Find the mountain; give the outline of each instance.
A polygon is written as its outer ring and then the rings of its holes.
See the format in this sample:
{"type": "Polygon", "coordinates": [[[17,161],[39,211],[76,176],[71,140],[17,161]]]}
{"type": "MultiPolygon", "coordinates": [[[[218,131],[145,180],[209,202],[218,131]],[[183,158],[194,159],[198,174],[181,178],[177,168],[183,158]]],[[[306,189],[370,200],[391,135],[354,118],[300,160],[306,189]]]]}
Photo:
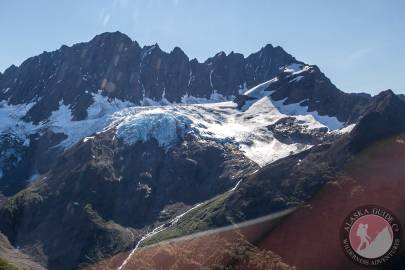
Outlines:
{"type": "Polygon", "coordinates": [[[216,91],[222,95],[229,96],[238,94],[238,89],[243,89],[244,85],[248,87],[272,78],[278,73],[281,66],[296,62],[294,58],[288,54],[280,47],[266,46],[257,53],[251,55],[245,59],[241,54],[231,53],[227,55],[222,52],[208,59],[204,63],[200,63],[195,59],[190,60],[180,48],[176,47],[169,53],[162,51],[158,45],[140,47],[138,43],[120,32],[100,34],[87,43],[77,44],[71,47],[63,46],[57,51],[44,53],[26,60],[18,67],[12,66],[6,70],[0,79],[0,100],[8,100],[9,104],[22,104],[36,101],[25,116],[25,120],[37,123],[48,118],[52,112],[58,109],[60,102],[71,107],[73,119],[81,120],[87,117],[86,109],[93,103],[91,93],[95,93],[101,89],[106,96],[127,100],[138,105],[151,99],[157,101],[166,100],[170,102],[180,102],[182,97],[189,95],[195,97],[208,98],[216,91]]]}
{"type": "Polygon", "coordinates": [[[362,108],[368,103],[371,97],[363,94],[347,94],[337,89],[316,66],[310,66],[298,61],[280,47],[264,46],[261,50],[246,57],[233,52],[228,55],[221,52],[201,63],[194,59],[190,60],[180,48],[175,48],[169,53],[162,51],[158,45],[140,47],[138,43],[119,32],[100,34],[88,42],[76,44],[71,47],[64,46],[53,52],[46,52],[26,60],[19,67],[11,66],[0,76],[0,151],[4,153],[0,159],[1,172],[0,192],[10,196],[22,189],[37,176],[48,171],[61,151],[106,126],[105,118],[121,108],[139,105],[161,105],[177,103],[196,103],[232,100],[236,97],[239,103],[247,98],[240,94],[253,87],[277,77],[278,81],[271,86],[275,90],[272,96],[275,101],[282,101],[286,104],[299,103],[310,111],[316,111],[321,115],[336,117],[339,122],[355,123],[360,116],[362,108]]]}
{"type": "Polygon", "coordinates": [[[0,184],[0,191],[9,196],[24,188],[29,180],[48,171],[59,152],[58,148],[70,146],[97,131],[106,124],[96,120],[124,107],[139,105],[153,105],[173,103],[188,103],[228,100],[247,87],[272,78],[278,73],[281,66],[294,62],[296,60],[279,47],[268,45],[245,59],[241,54],[232,53],[228,55],[220,53],[202,63],[188,58],[180,48],[175,48],[169,53],[162,51],[158,45],[141,47],[121,32],[100,34],[87,43],[77,44],[71,47],[63,46],[57,51],[44,53],[26,60],[19,67],[11,66],[0,76],[0,137],[0,149],[4,154],[0,160],[2,180],[0,184]],[[83,125],[90,128],[83,130],[83,125]]]}
{"type": "Polygon", "coordinates": [[[298,61],[280,47],[264,46],[261,50],[246,57],[237,53],[219,53],[202,63],[188,58],[181,49],[176,47],[169,53],[162,51],[157,44],[141,47],[121,32],[101,34],[89,41],[30,58],[17,67],[11,66],[0,77],[0,230],[12,245],[46,269],[71,269],[88,266],[111,256],[162,240],[248,220],[307,203],[354,158],[374,143],[404,131],[405,103],[389,89],[375,96],[343,93],[315,66],[298,61]]]}
{"type": "Polygon", "coordinates": [[[9,270],[27,269],[38,270],[44,270],[45,268],[36,262],[34,259],[11,245],[8,240],[7,237],[0,233],[0,269],[9,270]],[[12,264],[8,262],[9,260],[13,262],[12,264]]]}
{"type": "Polygon", "coordinates": [[[216,92],[225,98],[238,95],[241,90],[249,88],[271,79],[280,74],[280,69],[284,68],[285,75],[294,86],[283,84],[275,99],[288,98],[288,103],[301,101],[307,98],[310,110],[318,110],[321,114],[336,115],[340,121],[346,121],[349,116],[347,110],[353,110],[357,104],[364,104],[370,97],[363,94],[346,94],[338,90],[320,71],[316,66],[310,66],[298,61],[278,46],[267,45],[257,52],[245,57],[241,54],[232,52],[228,55],[221,52],[201,63],[194,59],[190,60],[180,48],[176,47],[169,53],[162,51],[158,45],[140,47],[138,43],[120,32],[100,34],[87,43],[80,43],[70,47],[64,46],[53,52],[45,52],[40,55],[30,58],[23,62],[20,67],[12,66],[5,71],[0,78],[0,99],[11,105],[30,104],[23,116],[25,121],[31,121],[36,124],[47,119],[58,109],[61,102],[72,109],[72,120],[84,120],[88,115],[87,109],[93,102],[92,94],[101,90],[106,97],[129,101],[136,105],[158,102],[180,102],[188,97],[209,98],[216,92]],[[333,106],[336,102],[340,107],[333,106]]]}

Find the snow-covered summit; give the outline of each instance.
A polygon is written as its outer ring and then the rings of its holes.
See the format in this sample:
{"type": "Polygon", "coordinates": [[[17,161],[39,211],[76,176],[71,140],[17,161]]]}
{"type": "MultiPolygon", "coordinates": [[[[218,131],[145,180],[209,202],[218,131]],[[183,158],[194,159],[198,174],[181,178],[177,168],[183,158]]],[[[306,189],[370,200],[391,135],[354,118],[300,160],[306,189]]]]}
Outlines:
{"type": "MultiPolygon", "coordinates": [[[[251,98],[250,100],[246,101],[242,109],[244,111],[251,110],[249,111],[260,109],[258,110],[263,110],[259,104],[265,104],[265,110],[271,110],[275,109],[281,114],[288,116],[295,116],[305,121],[310,122],[314,124],[321,124],[331,130],[335,130],[340,129],[344,127],[344,123],[339,121],[336,117],[332,116],[325,115],[321,115],[316,111],[309,111],[308,106],[303,104],[308,100],[302,100],[297,103],[286,104],[287,97],[281,100],[274,100],[271,96],[273,93],[272,85],[279,81],[277,77],[250,89],[243,94],[251,98]]],[[[295,65],[292,65],[291,70],[294,69],[294,70],[298,69],[295,65]]],[[[304,70],[305,68],[299,70],[304,70]]]]}

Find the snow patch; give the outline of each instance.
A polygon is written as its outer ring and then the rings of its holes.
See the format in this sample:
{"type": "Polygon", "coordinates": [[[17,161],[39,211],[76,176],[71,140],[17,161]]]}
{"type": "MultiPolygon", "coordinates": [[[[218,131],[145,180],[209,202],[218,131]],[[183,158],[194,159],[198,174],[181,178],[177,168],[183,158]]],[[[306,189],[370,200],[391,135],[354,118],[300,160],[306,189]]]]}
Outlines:
{"type": "Polygon", "coordinates": [[[321,124],[327,127],[331,130],[334,130],[342,128],[344,123],[340,122],[336,117],[325,115],[321,115],[316,111],[309,111],[307,106],[302,105],[302,103],[307,100],[303,100],[297,103],[285,104],[287,98],[277,101],[271,98],[271,94],[275,91],[270,88],[272,83],[276,82],[278,80],[277,77],[273,79],[265,82],[245,92],[244,95],[251,97],[254,100],[247,100],[242,109],[242,111],[253,111],[258,110],[262,112],[271,111],[277,110],[279,114],[286,116],[296,116],[298,119],[306,121],[315,125],[321,124]]]}
{"type": "Polygon", "coordinates": [[[303,64],[294,63],[289,65],[288,65],[283,68],[283,71],[287,73],[291,73],[296,72],[302,69],[303,64]]]}
{"type": "Polygon", "coordinates": [[[84,143],[91,140],[95,138],[94,136],[88,136],[90,137],[85,137],[83,140],[84,143]]]}
{"type": "Polygon", "coordinates": [[[140,105],[143,106],[161,106],[170,105],[171,103],[165,98],[164,97],[160,100],[156,101],[152,99],[146,97],[142,97],[144,98],[140,101],[140,105]]]}
{"type": "Polygon", "coordinates": [[[31,183],[37,180],[40,175],[38,173],[34,173],[36,174],[31,175],[27,181],[27,182],[31,183]]]}
{"type": "Polygon", "coordinates": [[[20,122],[22,122],[21,118],[29,111],[34,104],[34,103],[21,104],[17,105],[11,105],[9,104],[5,101],[1,101],[0,104],[0,131],[3,131],[9,129],[19,129],[20,122]]]}
{"type": "MultiPolygon", "coordinates": [[[[266,91],[271,91],[268,89],[270,86],[270,85],[278,81],[278,79],[277,77],[273,78],[273,79],[260,84],[250,89],[243,94],[257,99],[265,96],[267,96],[269,92],[266,93],[266,91]]],[[[250,102],[253,103],[254,101],[250,102]]]]}
{"type": "Polygon", "coordinates": [[[117,99],[111,99],[102,95],[99,89],[98,93],[92,94],[94,102],[87,110],[88,117],[81,121],[73,121],[70,106],[65,105],[63,101],[60,101],[58,110],[53,112],[48,120],[42,123],[42,127],[47,127],[56,132],[62,132],[68,137],[58,145],[65,148],[66,148],[95,133],[101,130],[110,124],[113,120],[111,117],[113,113],[122,109],[134,105],[128,101],[124,101],[117,99]]]}
{"type": "Polygon", "coordinates": [[[197,104],[214,103],[223,102],[227,101],[232,100],[236,97],[232,96],[225,96],[216,92],[218,91],[214,89],[209,98],[207,98],[195,97],[188,94],[185,94],[185,95],[181,97],[181,103],[186,104],[197,104]]]}
{"type": "Polygon", "coordinates": [[[0,101],[0,134],[7,133],[13,134],[14,136],[23,141],[23,145],[29,145],[29,140],[28,136],[33,133],[34,127],[32,123],[28,123],[22,120],[22,117],[26,115],[26,114],[31,108],[34,104],[34,102],[29,103],[25,104],[11,105],[4,101],[0,101]]]}
{"type": "MultiPolygon", "coordinates": [[[[231,95],[232,96],[225,96],[221,94],[218,93],[217,90],[213,90],[209,97],[210,98],[201,97],[197,97],[187,94],[183,95],[180,100],[181,105],[182,104],[195,104],[216,103],[220,102],[229,101],[235,99],[235,96],[231,95]]],[[[173,105],[177,103],[168,101],[165,97],[165,93],[164,91],[160,100],[156,100],[149,98],[144,95],[142,100],[140,101],[140,105],[143,106],[162,106],[173,105]]]]}
{"type": "Polygon", "coordinates": [[[286,73],[290,73],[292,75],[297,75],[303,72],[305,72],[311,69],[312,68],[308,65],[301,64],[297,63],[293,63],[293,64],[288,65],[283,68],[280,68],[286,73]]]}
{"type": "Polygon", "coordinates": [[[143,59],[147,56],[151,54],[156,47],[156,45],[153,45],[149,47],[147,46],[142,49],[141,55],[141,59],[143,59]]]}
{"type": "Polygon", "coordinates": [[[215,70],[211,70],[210,73],[209,77],[210,83],[210,84],[211,89],[215,89],[214,88],[212,80],[212,75],[214,71],[215,70]]]}
{"type": "Polygon", "coordinates": [[[56,133],[61,132],[68,136],[60,145],[65,148],[70,146],[78,142],[83,138],[103,129],[112,121],[111,116],[113,113],[126,107],[133,105],[129,102],[123,101],[116,99],[108,100],[108,97],[102,96],[101,91],[93,95],[94,103],[87,108],[88,117],[81,121],[72,121],[72,112],[70,106],[64,104],[63,99],[59,103],[58,110],[52,112],[50,118],[36,125],[31,122],[26,122],[21,120],[35,103],[16,105],[10,105],[3,101],[0,104],[0,134],[5,132],[10,133],[22,140],[24,145],[29,145],[29,135],[39,132],[44,129],[49,129],[56,133]]]}
{"type": "Polygon", "coordinates": [[[343,127],[344,123],[339,121],[336,117],[325,115],[321,115],[316,111],[309,111],[307,106],[303,106],[301,105],[303,101],[299,102],[300,103],[285,104],[287,98],[278,101],[272,100],[275,107],[282,113],[286,115],[295,116],[306,116],[313,117],[317,121],[327,127],[331,130],[339,129],[343,127]]]}
{"type": "Polygon", "coordinates": [[[304,76],[300,75],[290,80],[289,83],[298,82],[304,78],[304,76]]]}
{"type": "Polygon", "coordinates": [[[352,124],[350,125],[349,125],[340,129],[333,131],[339,134],[350,133],[356,125],[357,124],[352,124]]]}
{"type": "Polygon", "coordinates": [[[189,75],[188,86],[189,88],[191,84],[194,79],[194,76],[192,74],[192,70],[190,70],[189,75]]]}

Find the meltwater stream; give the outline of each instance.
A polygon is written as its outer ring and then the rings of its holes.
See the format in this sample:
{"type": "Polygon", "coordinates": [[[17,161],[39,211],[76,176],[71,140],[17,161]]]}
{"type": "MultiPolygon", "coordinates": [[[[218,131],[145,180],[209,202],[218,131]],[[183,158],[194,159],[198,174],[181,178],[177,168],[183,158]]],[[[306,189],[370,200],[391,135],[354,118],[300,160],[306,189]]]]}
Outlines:
{"type": "MultiPolygon", "coordinates": [[[[172,220],[157,227],[153,230],[142,237],[138,242],[124,261],[118,268],[117,270],[122,270],[129,261],[132,256],[139,247],[141,243],[150,238],[156,234],[161,232],[165,230],[178,222],[183,216],[202,205],[204,202],[197,204],[183,213],[173,218],[172,220]]],[[[237,189],[242,180],[239,180],[232,189],[228,191],[232,192],[237,189]]],[[[257,170],[252,173],[250,174],[253,174],[257,172],[257,170]]]]}
{"type": "Polygon", "coordinates": [[[124,261],[118,268],[118,270],[122,270],[129,261],[132,256],[139,247],[141,243],[150,238],[156,234],[161,232],[165,230],[175,224],[185,215],[191,211],[203,204],[199,203],[194,206],[183,213],[177,216],[168,222],[161,225],[157,227],[150,232],[143,236],[132,250],[128,256],[124,261]]]}

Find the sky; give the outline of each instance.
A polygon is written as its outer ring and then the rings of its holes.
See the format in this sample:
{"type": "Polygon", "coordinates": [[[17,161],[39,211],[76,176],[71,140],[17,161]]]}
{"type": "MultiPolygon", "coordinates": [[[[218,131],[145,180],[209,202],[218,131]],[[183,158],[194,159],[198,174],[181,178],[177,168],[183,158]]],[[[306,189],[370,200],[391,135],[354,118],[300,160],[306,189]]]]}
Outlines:
{"type": "Polygon", "coordinates": [[[163,50],[169,51],[176,46],[181,47],[189,57],[203,61],[220,51],[228,53],[233,51],[242,53],[246,56],[257,51],[268,43],[281,46],[300,61],[318,65],[337,87],[346,92],[367,92],[373,94],[389,89],[405,94],[405,1],[401,0],[292,0],[286,1],[276,0],[91,0],[0,0],[0,73],[12,64],[19,65],[27,58],[44,52],[56,50],[63,44],[70,45],[89,40],[99,33],[118,30],[126,34],[142,46],[158,43],[163,50]]]}

